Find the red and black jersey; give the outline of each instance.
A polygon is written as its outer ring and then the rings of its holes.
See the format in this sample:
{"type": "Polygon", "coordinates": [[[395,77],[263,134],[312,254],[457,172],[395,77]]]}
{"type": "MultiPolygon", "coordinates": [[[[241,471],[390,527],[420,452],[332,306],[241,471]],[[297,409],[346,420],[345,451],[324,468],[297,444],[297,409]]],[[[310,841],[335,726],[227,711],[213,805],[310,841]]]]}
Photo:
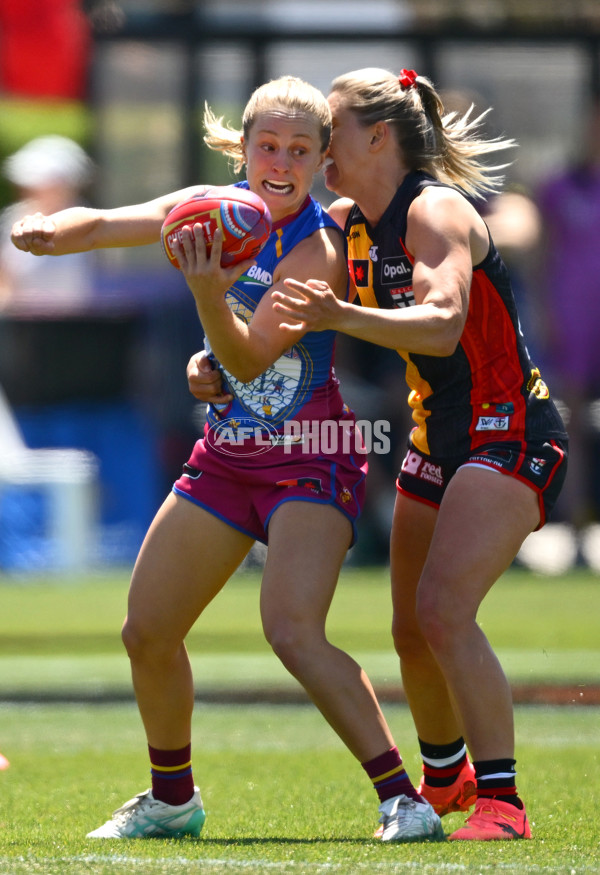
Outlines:
{"type": "MultiPolygon", "coordinates": [[[[564,440],[566,436],[562,422],[539,372],[530,359],[519,324],[516,306],[507,270],[491,239],[487,257],[473,269],[468,316],[459,344],[451,356],[441,357],[398,351],[406,362],[406,379],[410,389],[409,401],[417,427],[410,437],[419,451],[438,457],[459,457],[490,441],[521,441],[535,438],[564,440]]],[[[407,176],[376,226],[372,227],[355,204],[350,211],[345,228],[349,250],[349,269],[363,306],[390,309],[415,305],[412,282],[414,260],[404,247],[409,205],[428,186],[445,185],[424,172],[411,172],[407,176]]]]}

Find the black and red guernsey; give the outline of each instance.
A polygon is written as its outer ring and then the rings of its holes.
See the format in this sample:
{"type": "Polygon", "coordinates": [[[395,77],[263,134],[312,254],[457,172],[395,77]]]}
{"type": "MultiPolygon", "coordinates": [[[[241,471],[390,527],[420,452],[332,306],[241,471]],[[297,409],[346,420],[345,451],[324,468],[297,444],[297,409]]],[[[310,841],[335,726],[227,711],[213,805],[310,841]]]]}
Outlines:
{"type": "MultiPolygon", "coordinates": [[[[466,323],[457,348],[450,356],[442,357],[397,351],[406,362],[406,378],[410,391],[408,400],[417,426],[410,437],[420,452],[440,458],[462,456],[484,444],[498,441],[521,442],[541,437],[560,440],[566,437],[562,423],[539,371],[530,359],[520,328],[515,301],[507,270],[491,239],[487,257],[473,269],[469,308],[466,323]]],[[[346,224],[350,273],[363,306],[390,309],[414,306],[412,276],[414,260],[405,247],[407,215],[411,203],[426,187],[445,185],[425,173],[413,171],[407,175],[376,227],[372,227],[356,205],[351,208],[346,224]]]]}

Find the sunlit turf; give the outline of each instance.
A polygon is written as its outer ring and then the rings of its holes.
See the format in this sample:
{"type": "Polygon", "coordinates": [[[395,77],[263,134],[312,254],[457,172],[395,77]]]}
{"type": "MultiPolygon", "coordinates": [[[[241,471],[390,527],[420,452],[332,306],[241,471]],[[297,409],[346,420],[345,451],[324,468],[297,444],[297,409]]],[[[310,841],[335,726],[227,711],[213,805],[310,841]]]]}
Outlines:
{"type": "MultiPolygon", "coordinates": [[[[104,821],[117,806],[150,784],[146,745],[138,713],[132,704],[33,704],[49,694],[107,702],[117,694],[131,696],[129,666],[118,634],[126,608],[128,571],[65,580],[0,578],[0,750],[12,760],[9,770],[0,773],[0,875],[65,875],[223,873],[341,873],[468,873],[566,873],[599,873],[600,709],[591,707],[516,707],[518,782],[534,826],[533,842],[385,846],[371,838],[377,819],[377,800],[363,772],[316,711],[310,706],[208,705],[200,694],[194,719],[194,766],[209,815],[201,841],[110,842],[86,840],[86,833],[104,821]],[[31,704],[10,704],[20,697],[31,704]]],[[[581,687],[600,682],[600,580],[582,571],[551,580],[513,569],[496,585],[478,617],[513,681],[570,682],[581,687]]],[[[198,692],[297,688],[263,640],[258,609],[259,574],[239,573],[195,626],[188,640],[198,692]]],[[[329,638],[359,658],[376,684],[399,683],[397,660],[391,649],[388,570],[344,568],[328,626],[329,638]]],[[[417,781],[420,767],[414,729],[406,707],[383,706],[411,775],[417,781]]],[[[447,833],[463,822],[459,814],[445,819],[447,833]]]]}
{"type": "MultiPolygon", "coordinates": [[[[130,690],[129,670],[120,639],[120,629],[126,609],[128,575],[126,571],[77,579],[38,579],[0,578],[0,694],[68,689],[101,695],[130,690]]],[[[600,580],[590,573],[578,571],[560,578],[543,578],[524,571],[510,570],[492,590],[483,605],[478,619],[494,646],[511,680],[533,682],[565,681],[579,683],[600,682],[600,642],[597,619],[600,615],[600,580]]],[[[239,685],[296,685],[275,659],[262,634],[258,607],[259,573],[239,573],[213,602],[189,634],[188,643],[194,665],[197,688],[214,690],[239,685]]],[[[354,654],[376,683],[398,683],[398,669],[390,634],[391,614],[388,572],[385,568],[366,569],[344,568],[327,627],[331,640],[354,654]]]]}
{"type": "MultiPolygon", "coordinates": [[[[598,808],[600,801],[600,710],[593,708],[517,707],[516,715],[519,786],[527,803],[534,834],[532,842],[410,845],[383,845],[371,837],[377,818],[377,800],[362,770],[311,706],[197,706],[194,721],[194,768],[208,814],[201,840],[98,841],[85,839],[85,833],[105,820],[113,809],[148,785],[148,764],[139,716],[133,706],[0,706],[0,735],[3,751],[11,757],[11,768],[0,774],[0,872],[7,875],[105,873],[262,873],[468,873],[600,873],[598,808]]],[[[390,706],[385,709],[410,773],[417,779],[419,765],[413,727],[406,707],[390,706]]],[[[462,823],[462,814],[444,819],[447,833],[462,823]]]]}

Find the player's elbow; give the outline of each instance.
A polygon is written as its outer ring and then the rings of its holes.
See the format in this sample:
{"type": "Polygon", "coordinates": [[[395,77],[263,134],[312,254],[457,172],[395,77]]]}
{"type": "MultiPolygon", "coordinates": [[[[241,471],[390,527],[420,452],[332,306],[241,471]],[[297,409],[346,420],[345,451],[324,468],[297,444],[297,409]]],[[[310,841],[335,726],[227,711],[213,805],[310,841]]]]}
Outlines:
{"type": "Polygon", "coordinates": [[[246,384],[250,383],[259,377],[263,370],[253,368],[243,367],[231,373],[240,382],[246,384]]]}
{"type": "Polygon", "coordinates": [[[441,310],[436,313],[434,319],[434,330],[431,337],[431,346],[427,353],[431,356],[448,357],[454,353],[460,341],[464,327],[464,320],[461,314],[446,310],[441,310]]]}
{"type": "Polygon", "coordinates": [[[249,383],[255,380],[265,373],[273,364],[280,354],[278,348],[274,349],[267,336],[251,332],[246,343],[244,344],[243,353],[240,348],[236,361],[231,362],[232,367],[223,362],[232,375],[241,382],[249,383]]]}
{"type": "Polygon", "coordinates": [[[228,369],[233,376],[239,381],[243,383],[250,383],[262,375],[267,369],[271,363],[247,358],[237,363],[234,367],[228,369]]]}

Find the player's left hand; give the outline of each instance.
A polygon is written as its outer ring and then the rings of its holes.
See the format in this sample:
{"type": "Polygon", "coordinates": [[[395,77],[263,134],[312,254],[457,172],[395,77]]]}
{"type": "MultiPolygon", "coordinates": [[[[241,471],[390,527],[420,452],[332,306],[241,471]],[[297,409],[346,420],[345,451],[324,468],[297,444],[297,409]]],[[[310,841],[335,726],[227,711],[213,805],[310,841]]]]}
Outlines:
{"type": "Polygon", "coordinates": [[[207,353],[204,350],[193,355],[187,365],[188,388],[192,395],[200,401],[215,404],[228,404],[234,396],[222,392],[222,378],[220,372],[213,368],[211,361],[207,353]]]}

